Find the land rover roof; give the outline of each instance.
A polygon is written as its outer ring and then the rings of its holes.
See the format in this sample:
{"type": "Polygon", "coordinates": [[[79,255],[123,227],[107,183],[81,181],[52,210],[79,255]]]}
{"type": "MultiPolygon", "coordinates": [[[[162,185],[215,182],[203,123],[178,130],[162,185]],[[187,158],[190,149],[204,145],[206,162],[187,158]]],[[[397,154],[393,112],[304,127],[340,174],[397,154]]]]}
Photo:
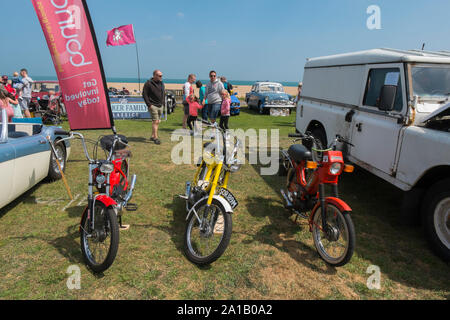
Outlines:
{"type": "Polygon", "coordinates": [[[450,64],[450,52],[446,51],[439,52],[435,52],[415,50],[402,50],[384,48],[380,49],[375,49],[355,52],[307,59],[307,63],[305,64],[305,68],[312,68],[338,66],[351,65],[358,65],[382,63],[410,62],[425,63],[439,63],[450,64]]]}

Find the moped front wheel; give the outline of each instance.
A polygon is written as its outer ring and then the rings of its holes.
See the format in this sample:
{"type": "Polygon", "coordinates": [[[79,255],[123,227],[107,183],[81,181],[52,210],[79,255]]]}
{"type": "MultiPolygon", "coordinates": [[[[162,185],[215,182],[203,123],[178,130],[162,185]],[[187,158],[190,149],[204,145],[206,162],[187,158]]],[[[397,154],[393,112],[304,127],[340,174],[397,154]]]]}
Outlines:
{"type": "Polygon", "coordinates": [[[203,265],[210,264],[218,259],[225,251],[230,241],[232,229],[232,221],[231,214],[226,212],[220,202],[214,199],[210,206],[207,205],[207,199],[198,204],[188,219],[185,232],[184,243],[184,250],[187,258],[192,262],[198,265],[203,265]]]}
{"type": "Polygon", "coordinates": [[[80,241],[82,254],[85,261],[89,268],[96,273],[102,272],[108,269],[114,261],[118,251],[119,241],[119,227],[115,211],[110,207],[107,208],[104,204],[96,201],[94,211],[94,229],[90,227],[91,221],[88,217],[87,213],[84,215],[81,224],[81,230],[80,241]]]}
{"type": "Polygon", "coordinates": [[[327,230],[323,230],[322,225],[322,220],[321,207],[316,211],[313,220],[312,233],[315,246],[319,254],[324,261],[333,266],[342,266],[349,262],[353,254],[355,245],[355,231],[353,223],[349,213],[340,211],[337,207],[331,204],[327,204],[326,208],[327,230]]]}

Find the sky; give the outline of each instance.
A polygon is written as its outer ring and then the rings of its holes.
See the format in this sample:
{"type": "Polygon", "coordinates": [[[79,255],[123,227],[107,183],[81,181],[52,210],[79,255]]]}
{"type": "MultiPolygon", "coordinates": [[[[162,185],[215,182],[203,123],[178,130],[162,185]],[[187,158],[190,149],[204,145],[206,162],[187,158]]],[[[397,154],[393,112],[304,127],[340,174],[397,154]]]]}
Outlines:
{"type": "MultiPolygon", "coordinates": [[[[207,79],[209,71],[213,69],[230,80],[241,80],[302,81],[305,58],[377,48],[420,49],[425,42],[427,50],[450,50],[450,0],[419,1],[335,0],[310,1],[296,0],[230,0],[226,1],[200,0],[184,1],[174,0],[87,0],[97,37],[105,71],[106,77],[137,77],[136,47],[132,45],[120,47],[106,47],[106,31],[122,25],[133,24],[135,31],[140,60],[141,78],[150,78],[154,69],[162,70],[166,79],[184,79],[192,72],[202,79],[207,79]],[[371,30],[367,28],[368,13],[367,9],[372,4],[380,7],[381,29],[371,30]]],[[[9,75],[25,66],[31,75],[48,76],[56,75],[46,42],[31,0],[0,0],[4,20],[7,13],[8,20],[1,35],[2,45],[0,52],[0,73],[9,75]]]]}

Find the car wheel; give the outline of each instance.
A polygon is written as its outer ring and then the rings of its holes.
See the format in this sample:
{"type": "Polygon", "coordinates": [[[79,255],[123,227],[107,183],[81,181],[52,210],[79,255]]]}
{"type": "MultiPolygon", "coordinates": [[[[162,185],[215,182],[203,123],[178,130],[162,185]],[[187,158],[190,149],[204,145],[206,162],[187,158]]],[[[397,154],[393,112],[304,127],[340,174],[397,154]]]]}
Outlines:
{"type": "Polygon", "coordinates": [[[450,179],[446,179],[438,182],[429,188],[424,198],[422,208],[423,227],[427,238],[434,252],[446,262],[450,261],[450,187],[449,189],[450,179]]]}
{"type": "MultiPolygon", "coordinates": [[[[60,171],[54,155],[52,151],[51,153],[50,162],[49,166],[48,179],[52,181],[58,180],[62,178],[62,175],[60,171]]],[[[65,171],[66,159],[66,151],[65,146],[61,143],[57,143],[57,141],[55,141],[54,146],[55,144],[55,149],[61,168],[63,172],[65,171]]]]}
{"type": "Polygon", "coordinates": [[[263,114],[264,112],[262,105],[262,104],[260,101],[258,104],[258,108],[259,114],[263,114]]]}

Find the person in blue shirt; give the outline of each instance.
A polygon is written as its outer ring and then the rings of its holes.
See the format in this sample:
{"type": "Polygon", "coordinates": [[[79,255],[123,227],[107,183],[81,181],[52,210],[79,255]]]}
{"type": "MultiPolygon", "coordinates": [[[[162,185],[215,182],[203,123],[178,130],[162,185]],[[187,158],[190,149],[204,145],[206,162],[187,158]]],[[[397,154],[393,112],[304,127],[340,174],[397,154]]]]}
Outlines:
{"type": "MultiPolygon", "coordinates": [[[[206,90],[205,85],[204,87],[202,83],[200,80],[196,82],[196,86],[199,90],[199,100],[201,105],[206,106],[208,103],[206,98],[205,100],[205,94],[206,90]],[[206,101],[203,101],[204,100],[206,101]]],[[[208,119],[208,108],[204,107],[202,110],[202,119],[207,121],[208,119]]]]}

